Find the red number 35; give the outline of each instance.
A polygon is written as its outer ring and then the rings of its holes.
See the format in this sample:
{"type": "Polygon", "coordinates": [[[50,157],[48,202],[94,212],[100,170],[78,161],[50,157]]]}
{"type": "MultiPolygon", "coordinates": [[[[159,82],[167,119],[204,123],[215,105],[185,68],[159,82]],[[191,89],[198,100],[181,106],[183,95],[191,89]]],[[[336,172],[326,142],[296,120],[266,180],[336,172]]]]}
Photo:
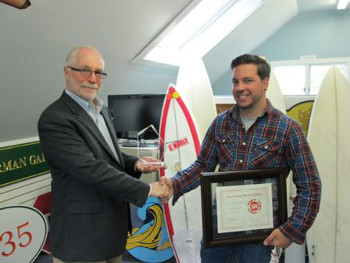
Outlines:
{"type": "MultiPolygon", "coordinates": [[[[13,240],[13,233],[10,231],[5,231],[7,232],[3,232],[0,236],[0,243],[4,241],[7,236],[6,242],[5,240],[4,245],[4,246],[8,252],[2,251],[1,254],[2,256],[7,257],[11,255],[15,252],[16,248],[16,244],[13,240]]],[[[32,234],[29,232],[24,230],[24,228],[28,226],[29,222],[28,221],[23,224],[18,226],[17,227],[17,236],[20,241],[18,245],[23,248],[29,246],[32,240],[32,234]],[[24,242],[22,241],[24,238],[24,242]]]]}

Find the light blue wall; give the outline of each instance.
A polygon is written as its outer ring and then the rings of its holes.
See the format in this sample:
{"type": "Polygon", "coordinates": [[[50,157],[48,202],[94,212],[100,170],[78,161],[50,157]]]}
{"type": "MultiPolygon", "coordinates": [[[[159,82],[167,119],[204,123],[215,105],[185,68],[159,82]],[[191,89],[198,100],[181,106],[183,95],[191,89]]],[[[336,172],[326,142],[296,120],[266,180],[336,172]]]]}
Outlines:
{"type": "MultiPolygon", "coordinates": [[[[329,11],[302,13],[295,17],[256,49],[251,53],[262,55],[266,57],[271,61],[286,60],[297,60],[304,55],[315,55],[319,58],[350,57],[350,9],[339,11],[329,11]]],[[[215,95],[231,95],[231,72],[229,69],[225,75],[212,85],[213,91],[215,95]]]]}

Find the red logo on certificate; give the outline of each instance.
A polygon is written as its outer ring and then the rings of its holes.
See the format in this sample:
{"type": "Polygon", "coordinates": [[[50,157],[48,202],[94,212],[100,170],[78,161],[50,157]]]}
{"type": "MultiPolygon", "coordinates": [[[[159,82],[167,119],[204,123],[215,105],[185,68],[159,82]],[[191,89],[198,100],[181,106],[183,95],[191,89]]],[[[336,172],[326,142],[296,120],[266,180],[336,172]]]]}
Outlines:
{"type": "Polygon", "coordinates": [[[248,202],[248,211],[253,214],[254,214],[258,213],[261,209],[261,203],[260,201],[256,199],[253,199],[248,202]]]}

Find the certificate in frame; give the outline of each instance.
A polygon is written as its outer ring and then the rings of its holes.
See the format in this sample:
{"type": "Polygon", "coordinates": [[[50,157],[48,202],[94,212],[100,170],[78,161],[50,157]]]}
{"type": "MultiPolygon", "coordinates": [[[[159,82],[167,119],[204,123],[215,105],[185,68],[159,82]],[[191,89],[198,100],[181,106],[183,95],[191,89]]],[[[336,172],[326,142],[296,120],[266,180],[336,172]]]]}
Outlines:
{"type": "Polygon", "coordinates": [[[286,178],[287,174],[286,169],[282,168],[257,170],[224,172],[210,172],[202,173],[200,178],[201,186],[203,228],[203,241],[205,247],[212,247],[232,245],[251,242],[258,242],[262,241],[277,227],[287,221],[287,211],[286,178]]]}

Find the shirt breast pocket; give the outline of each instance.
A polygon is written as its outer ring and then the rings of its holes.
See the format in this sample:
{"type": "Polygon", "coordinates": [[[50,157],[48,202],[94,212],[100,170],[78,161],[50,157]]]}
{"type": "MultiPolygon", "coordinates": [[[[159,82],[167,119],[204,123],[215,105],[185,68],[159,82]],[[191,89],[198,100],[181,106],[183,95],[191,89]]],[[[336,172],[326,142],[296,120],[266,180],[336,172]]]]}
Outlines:
{"type": "Polygon", "coordinates": [[[252,162],[253,169],[274,168],[276,167],[281,149],[281,144],[277,142],[269,140],[256,140],[253,144],[252,155],[251,164],[252,162]]]}
{"type": "Polygon", "coordinates": [[[218,158],[220,163],[220,167],[222,168],[227,166],[231,163],[237,159],[237,144],[235,138],[229,136],[221,135],[216,138],[218,150],[218,158]]]}

